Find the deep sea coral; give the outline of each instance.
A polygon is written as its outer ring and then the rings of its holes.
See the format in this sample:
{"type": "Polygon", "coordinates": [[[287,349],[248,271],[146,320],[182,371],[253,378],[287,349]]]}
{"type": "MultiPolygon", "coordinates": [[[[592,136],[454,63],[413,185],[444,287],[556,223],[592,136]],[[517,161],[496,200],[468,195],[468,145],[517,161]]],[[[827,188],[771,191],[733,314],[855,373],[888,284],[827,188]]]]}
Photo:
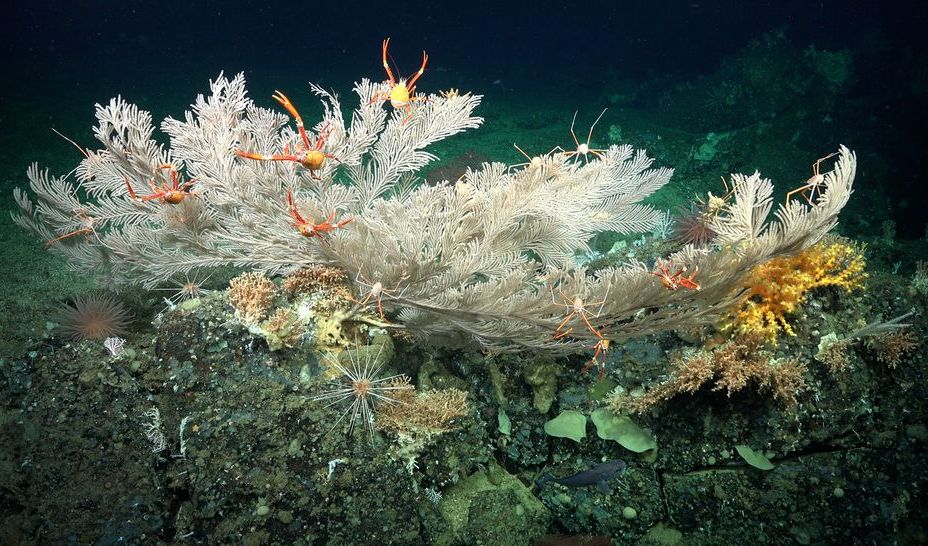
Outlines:
{"type": "Polygon", "coordinates": [[[671,361],[672,368],[670,379],[652,388],[641,396],[633,397],[620,391],[613,392],[608,399],[609,408],[619,415],[630,411],[640,413],[681,393],[694,393],[710,383],[713,391],[724,390],[728,396],[753,384],[761,390],[770,392],[774,398],[782,402],[788,407],[796,406],[796,395],[805,388],[804,374],[807,368],[798,361],[773,359],[770,353],[762,349],[764,342],[763,337],[755,335],[738,337],[712,349],[705,348],[675,356],[671,361]]]}
{"type": "MultiPolygon", "coordinates": [[[[378,427],[384,430],[399,432],[419,431],[424,432],[439,432],[453,429],[453,420],[467,414],[470,410],[466,392],[455,388],[437,390],[424,393],[417,393],[411,388],[396,390],[394,397],[398,403],[385,405],[379,413],[378,427]]],[[[403,386],[402,382],[393,381],[396,385],[403,386]]]]}
{"type": "Polygon", "coordinates": [[[775,258],[755,268],[749,276],[747,283],[749,290],[746,297],[731,314],[728,325],[738,334],[759,334],[775,345],[780,329],[791,336],[795,334],[787,317],[797,311],[810,290],[821,287],[832,286],[848,291],[861,287],[866,278],[863,248],[845,239],[831,237],[795,255],[775,258]]]}
{"type": "Polygon", "coordinates": [[[229,284],[228,295],[229,302],[243,320],[250,323],[257,322],[266,318],[276,298],[276,285],[269,279],[259,272],[249,272],[232,279],[229,284]]]}

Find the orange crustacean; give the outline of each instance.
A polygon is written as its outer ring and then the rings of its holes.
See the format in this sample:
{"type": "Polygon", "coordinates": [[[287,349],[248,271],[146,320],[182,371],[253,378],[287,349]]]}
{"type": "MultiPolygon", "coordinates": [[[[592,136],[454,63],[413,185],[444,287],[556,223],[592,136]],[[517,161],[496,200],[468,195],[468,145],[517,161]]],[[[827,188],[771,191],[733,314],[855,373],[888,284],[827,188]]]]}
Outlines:
{"type": "Polygon", "coordinates": [[[154,200],[160,200],[162,203],[174,205],[180,204],[188,196],[197,196],[194,192],[189,191],[190,187],[197,179],[191,179],[181,183],[179,179],[178,171],[169,163],[159,165],[158,169],[168,169],[170,173],[171,182],[163,184],[159,186],[155,184],[155,177],[150,179],[149,183],[152,193],[148,195],[139,197],[135,192],[127,176],[125,179],[125,184],[129,194],[132,199],[137,201],[144,202],[154,200]]]}
{"type": "Polygon", "coordinates": [[[325,144],[331,133],[332,129],[330,125],[324,125],[317,135],[314,144],[310,139],[304,126],[302,118],[293,104],[281,91],[275,91],[273,98],[279,102],[291,115],[294,119],[301,139],[301,147],[291,151],[289,143],[285,147],[282,154],[266,154],[236,150],[236,155],[249,159],[263,161],[293,161],[309,170],[311,175],[315,177],[315,172],[323,167],[326,159],[337,159],[334,154],[324,151],[325,144]]]}
{"type": "Polygon", "coordinates": [[[382,63],[388,77],[389,90],[375,93],[370,102],[389,101],[394,108],[402,108],[406,110],[407,114],[402,123],[405,124],[412,116],[411,102],[416,101],[424,101],[428,98],[414,95],[416,81],[424,72],[428,59],[427,53],[423,50],[422,64],[418,71],[407,80],[402,78],[397,81],[389,65],[388,58],[388,47],[390,38],[386,38],[382,44],[382,63]]]}

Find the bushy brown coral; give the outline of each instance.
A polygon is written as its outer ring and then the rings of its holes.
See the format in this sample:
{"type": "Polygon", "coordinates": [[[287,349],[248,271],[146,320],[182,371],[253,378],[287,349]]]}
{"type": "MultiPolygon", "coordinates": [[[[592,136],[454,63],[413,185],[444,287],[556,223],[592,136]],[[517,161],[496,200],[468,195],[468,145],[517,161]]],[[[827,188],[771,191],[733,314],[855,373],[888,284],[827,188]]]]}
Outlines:
{"type": "Polygon", "coordinates": [[[805,388],[804,374],[806,370],[805,366],[797,361],[772,359],[761,347],[763,339],[757,336],[741,336],[712,349],[702,349],[689,354],[676,356],[672,360],[673,369],[669,380],[652,388],[641,396],[633,397],[625,393],[615,393],[608,398],[609,406],[615,413],[642,412],[681,393],[694,393],[707,384],[713,383],[712,391],[725,390],[728,396],[752,384],[772,393],[773,397],[790,407],[796,405],[796,395],[805,388]]]}
{"type": "Polygon", "coordinates": [[[870,341],[870,345],[876,352],[876,356],[877,360],[891,368],[895,368],[907,354],[918,348],[919,342],[918,336],[910,330],[898,330],[877,336],[870,341]]]}
{"type": "Polygon", "coordinates": [[[342,269],[316,264],[309,266],[296,271],[285,278],[282,284],[285,295],[292,300],[298,296],[324,292],[325,296],[316,302],[314,308],[321,311],[329,312],[350,307],[353,301],[352,292],[348,277],[342,269]]]}
{"type": "Polygon", "coordinates": [[[264,325],[265,337],[271,350],[278,350],[284,348],[293,348],[298,344],[303,333],[303,326],[297,314],[288,308],[280,308],[268,319],[264,325]]]}
{"type": "Polygon", "coordinates": [[[395,403],[381,405],[378,414],[378,427],[389,432],[442,432],[454,429],[453,420],[467,414],[470,410],[466,392],[453,388],[432,391],[425,393],[418,393],[412,388],[394,391],[395,403]]]}
{"type": "Polygon", "coordinates": [[[276,285],[269,279],[259,272],[249,272],[232,279],[229,284],[228,293],[229,302],[243,320],[250,323],[256,323],[266,318],[276,298],[277,292],[276,285]]]}
{"type": "Polygon", "coordinates": [[[64,336],[73,339],[103,339],[113,336],[124,335],[131,319],[131,313],[111,295],[103,294],[92,294],[73,298],[73,304],[66,304],[58,313],[56,319],[59,323],[58,332],[64,336]]]}
{"type": "Polygon", "coordinates": [[[831,373],[841,372],[847,369],[850,364],[850,353],[852,340],[836,338],[832,340],[826,340],[820,341],[816,359],[824,363],[828,368],[831,373]]]}
{"type": "Polygon", "coordinates": [[[345,284],[348,278],[344,270],[319,264],[313,264],[293,272],[285,277],[282,284],[283,290],[288,298],[302,294],[309,294],[319,290],[345,284]]]}

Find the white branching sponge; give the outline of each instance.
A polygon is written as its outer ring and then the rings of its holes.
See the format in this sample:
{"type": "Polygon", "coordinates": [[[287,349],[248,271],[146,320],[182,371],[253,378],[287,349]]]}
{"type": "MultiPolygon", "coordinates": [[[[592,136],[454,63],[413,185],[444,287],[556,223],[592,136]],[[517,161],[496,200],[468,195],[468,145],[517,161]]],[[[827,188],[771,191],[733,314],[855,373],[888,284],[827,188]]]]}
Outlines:
{"type": "Polygon", "coordinates": [[[281,94],[275,96],[297,120],[295,131],[284,114],[255,106],[247,96],[243,76],[213,81],[210,96],[200,96],[183,120],[166,119],[160,127],[170,138],[169,148],[153,140],[152,116],[119,98],[97,108],[99,150],[81,150],[86,157],[72,173],[58,179],[34,166],[27,171],[36,200],[20,189],[14,193],[22,212],[14,220],[43,238],[51,250],[65,254],[74,268],[122,284],[141,284],[150,289],[204,269],[231,265],[274,274],[320,263],[342,267],[356,284],[358,301],[383,310],[399,326],[434,339],[473,338],[488,348],[570,350],[585,346],[604,353],[610,341],[714,320],[738,295],[740,279],[751,267],[779,254],[795,252],[816,242],[834,225],[851,192],[856,163],[854,154],[842,146],[834,169],[809,181],[818,195],[781,206],[770,220],[772,185],[758,175],[733,177],[734,190],[725,208],[713,212],[711,228],[718,235],[708,248],[687,247],[652,266],[637,262],[589,273],[573,259],[597,232],[649,232],[662,213],[640,202],[669,181],[671,169],[651,167],[651,159],[627,146],[613,146],[589,160],[565,153],[549,153],[517,167],[493,163],[438,185],[417,184],[419,171],[435,158],[426,150],[432,143],[482,123],[473,113],[481,97],[449,93],[417,102],[410,113],[390,110],[374,99],[389,90],[386,85],[363,80],[354,88],[359,104],[347,119],[337,96],[313,86],[325,109],[321,121],[305,130],[294,106],[281,94]]]}

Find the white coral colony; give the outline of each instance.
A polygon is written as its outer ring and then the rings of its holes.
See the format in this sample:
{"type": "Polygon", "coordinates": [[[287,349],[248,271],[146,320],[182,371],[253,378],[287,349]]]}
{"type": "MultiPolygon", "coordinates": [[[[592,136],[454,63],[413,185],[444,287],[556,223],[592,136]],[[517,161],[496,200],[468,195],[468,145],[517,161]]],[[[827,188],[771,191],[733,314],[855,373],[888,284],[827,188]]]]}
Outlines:
{"type": "MultiPolygon", "coordinates": [[[[652,159],[628,146],[613,146],[582,157],[556,150],[522,167],[491,163],[465,173],[458,182],[415,186],[416,174],[435,158],[427,147],[483,122],[473,115],[481,96],[448,91],[411,104],[411,112],[386,108],[376,99],[390,92],[389,84],[362,79],[354,88],[356,107],[346,118],[340,98],[313,85],[325,112],[309,131],[325,135],[324,151],[335,159],[312,171],[293,161],[257,161],[237,156],[235,150],[295,150],[303,140],[280,111],[257,106],[246,94],[244,76],[218,77],[181,119],[167,118],[159,127],[171,138],[168,148],[154,140],[151,115],[119,97],[98,107],[95,135],[103,148],[88,151],[71,176],[55,177],[33,165],[28,172],[36,203],[21,189],[14,193],[21,210],[15,222],[33,231],[81,272],[107,276],[110,282],[153,287],[193,272],[229,265],[275,274],[320,263],[345,269],[361,301],[373,286],[390,287],[366,303],[379,306],[386,319],[416,334],[465,337],[493,349],[541,348],[555,351],[607,349],[610,341],[711,321],[732,302],[744,272],[767,259],[812,245],[833,227],[850,194],[856,166],[855,154],[841,146],[831,171],[820,172],[814,200],[794,199],[779,207],[771,220],[772,184],[758,174],[733,177],[734,191],[713,220],[714,241],[704,248],[687,247],[660,260],[663,270],[637,261],[592,272],[576,265],[574,254],[589,251],[588,241],[599,232],[651,232],[662,213],[641,201],[668,182],[673,170],[651,167],[652,159]],[[125,179],[138,184],[167,174],[164,164],[195,184],[195,195],[176,205],[130,197],[125,179]],[[594,313],[585,314],[590,326],[561,325],[565,318],[564,298],[598,303],[594,313]],[[293,227],[293,207],[288,211],[287,194],[301,219],[314,226],[351,220],[307,238],[293,227]]],[[[797,168],[797,181],[807,168],[797,168]]]]}

